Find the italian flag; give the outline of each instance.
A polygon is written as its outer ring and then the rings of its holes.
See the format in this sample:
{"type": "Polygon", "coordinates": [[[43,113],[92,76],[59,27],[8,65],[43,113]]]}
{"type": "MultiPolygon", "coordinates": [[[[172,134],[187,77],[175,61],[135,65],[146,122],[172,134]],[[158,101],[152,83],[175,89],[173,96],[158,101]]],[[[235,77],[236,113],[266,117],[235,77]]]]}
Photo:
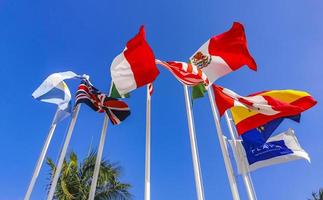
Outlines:
{"type": "Polygon", "coordinates": [[[247,42],[243,25],[237,22],[234,22],[230,30],[219,35],[212,37],[199,48],[190,59],[191,63],[199,67],[207,76],[211,84],[212,83],[219,78],[246,65],[251,69],[255,71],[257,70],[257,66],[253,58],[250,54],[247,47],[247,42]]]}
{"type": "Polygon", "coordinates": [[[114,59],[111,66],[111,74],[112,80],[114,84],[120,95],[124,95],[135,89],[150,83],[154,81],[158,75],[159,71],[155,63],[155,57],[153,52],[145,38],[145,33],[144,26],[141,26],[138,34],[133,38],[127,42],[125,50],[114,59]]]}

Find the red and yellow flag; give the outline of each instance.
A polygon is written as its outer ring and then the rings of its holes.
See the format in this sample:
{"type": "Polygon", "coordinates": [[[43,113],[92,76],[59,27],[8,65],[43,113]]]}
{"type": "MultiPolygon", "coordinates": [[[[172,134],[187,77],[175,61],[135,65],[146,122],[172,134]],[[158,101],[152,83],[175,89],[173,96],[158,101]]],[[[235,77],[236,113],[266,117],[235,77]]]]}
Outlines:
{"type": "Polygon", "coordinates": [[[235,106],[231,108],[232,116],[237,128],[239,134],[241,135],[245,132],[258,127],[280,117],[284,117],[288,116],[297,115],[306,110],[312,107],[317,103],[315,99],[308,93],[303,91],[291,90],[270,90],[250,95],[246,98],[262,96],[267,101],[269,106],[274,104],[276,105],[271,107],[279,112],[275,113],[277,114],[267,115],[256,110],[241,106],[235,106]]]}

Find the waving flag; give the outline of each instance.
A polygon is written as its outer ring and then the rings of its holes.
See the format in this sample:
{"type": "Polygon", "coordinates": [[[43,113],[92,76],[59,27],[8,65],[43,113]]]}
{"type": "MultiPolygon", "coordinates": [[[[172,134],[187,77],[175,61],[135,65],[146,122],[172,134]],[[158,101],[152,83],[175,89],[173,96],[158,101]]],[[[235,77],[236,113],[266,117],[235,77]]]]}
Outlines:
{"type": "Polygon", "coordinates": [[[290,119],[296,122],[300,122],[300,118],[301,116],[299,113],[299,115],[287,117],[278,118],[271,121],[263,125],[246,132],[245,133],[241,135],[242,140],[250,145],[257,146],[261,145],[267,142],[267,141],[280,124],[282,123],[284,119],[290,119]]]}
{"type": "Polygon", "coordinates": [[[114,125],[119,124],[124,120],[130,115],[130,110],[128,106],[125,102],[119,100],[111,97],[109,97],[105,94],[101,93],[99,90],[92,86],[90,82],[87,80],[83,80],[79,86],[77,91],[76,94],[76,100],[75,105],[80,104],[78,103],[83,103],[87,105],[93,109],[95,111],[100,113],[104,112],[108,115],[110,120],[114,125]]]}
{"type": "Polygon", "coordinates": [[[113,98],[128,98],[130,97],[130,93],[124,94],[125,95],[120,95],[117,89],[116,88],[115,84],[113,82],[112,84],[112,88],[111,88],[109,96],[113,98]]]}
{"type": "Polygon", "coordinates": [[[88,76],[86,75],[80,76],[71,71],[55,73],[47,77],[39,87],[33,92],[32,96],[36,99],[44,102],[56,104],[58,107],[59,111],[57,114],[55,120],[54,118],[54,123],[56,123],[62,120],[68,116],[71,112],[71,107],[70,102],[71,98],[71,94],[69,89],[64,81],[64,80],[68,79],[77,78],[88,78],[88,76]]]}
{"type": "Polygon", "coordinates": [[[174,61],[169,62],[161,61],[156,59],[156,64],[162,65],[163,66],[169,70],[180,82],[186,85],[193,86],[202,83],[207,86],[209,83],[209,81],[207,77],[202,70],[198,69],[198,67],[189,63],[174,61]]]}
{"type": "Polygon", "coordinates": [[[249,144],[241,140],[233,142],[234,141],[229,141],[232,147],[234,154],[235,159],[237,164],[239,173],[244,173],[248,172],[264,167],[300,159],[304,159],[310,162],[309,155],[302,148],[298,142],[293,130],[289,128],[289,130],[278,135],[270,138],[266,143],[258,146],[249,145],[249,144]]]}
{"type": "Polygon", "coordinates": [[[124,95],[135,89],[153,82],[159,74],[158,68],[156,67],[154,54],[152,50],[147,42],[145,38],[145,33],[144,28],[142,25],[138,34],[133,38],[127,42],[125,50],[114,59],[111,66],[111,76],[114,83],[120,95],[124,95]]]}
{"type": "Polygon", "coordinates": [[[233,71],[238,70],[241,66],[247,65],[251,69],[257,71],[257,66],[253,58],[250,54],[247,47],[247,42],[243,25],[237,22],[234,22],[230,30],[226,32],[211,38],[198,49],[190,59],[191,63],[196,66],[204,72],[207,76],[211,84],[212,83],[219,78],[233,71]]]}
{"type": "Polygon", "coordinates": [[[246,97],[239,95],[232,91],[226,88],[223,88],[219,86],[213,85],[213,89],[215,97],[215,102],[219,110],[221,117],[227,109],[231,108],[232,115],[237,128],[239,134],[241,135],[245,132],[263,125],[273,120],[278,118],[297,115],[315,105],[316,101],[307,93],[302,91],[292,90],[275,90],[260,92],[259,93],[250,95],[246,97]]]}

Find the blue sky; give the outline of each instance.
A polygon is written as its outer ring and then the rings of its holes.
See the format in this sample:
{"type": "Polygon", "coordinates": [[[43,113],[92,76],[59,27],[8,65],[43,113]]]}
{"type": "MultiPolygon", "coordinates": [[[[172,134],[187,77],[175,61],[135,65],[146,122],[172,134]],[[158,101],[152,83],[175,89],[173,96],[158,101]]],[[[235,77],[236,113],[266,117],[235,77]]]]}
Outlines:
{"type": "MultiPolygon", "coordinates": [[[[245,25],[250,50],[258,65],[258,72],[253,72],[246,67],[219,80],[218,84],[229,88],[243,95],[267,89],[298,89],[310,92],[319,102],[317,106],[303,114],[301,125],[286,120],[278,130],[282,131],[293,126],[303,148],[311,155],[312,163],[298,161],[261,169],[252,173],[254,183],[258,199],[293,200],[303,200],[310,196],[311,192],[323,186],[323,156],[322,125],[323,75],[322,65],[323,49],[323,2],[318,0],[308,1],[284,1],[280,0],[266,1],[240,1],[236,0],[220,1],[205,0],[197,1],[173,1],[169,0],[157,1],[98,1],[82,0],[30,1],[22,0],[18,1],[0,0],[0,72],[2,76],[3,90],[0,100],[1,109],[0,132],[1,136],[0,195],[1,200],[22,200],[25,193],[55,110],[55,106],[33,100],[30,93],[51,73],[69,70],[79,73],[89,74],[93,83],[103,91],[108,91],[110,80],[109,68],[113,58],[124,48],[125,42],[136,33],[141,23],[146,26],[147,38],[155,52],[156,57],[166,60],[185,60],[211,36],[228,30],[234,21],[239,21],[245,25]]],[[[196,200],[193,171],[183,92],[183,88],[172,75],[161,68],[161,73],[154,84],[155,90],[152,101],[152,151],[151,192],[153,200],[196,200]]],[[[145,120],[145,87],[132,93],[132,97],[127,101],[132,110],[131,118],[118,127],[109,126],[104,153],[104,157],[123,166],[124,170],[122,180],[133,185],[131,192],[137,200],[143,199],[144,176],[145,120]]],[[[208,99],[204,98],[194,102],[194,116],[206,199],[232,199],[208,99]]],[[[92,140],[95,147],[98,143],[104,115],[96,113],[83,105],[78,119],[69,149],[77,152],[82,158],[86,155],[92,140]]],[[[57,159],[69,120],[66,120],[58,126],[49,149],[48,156],[57,159]]],[[[48,181],[48,167],[44,165],[31,199],[44,199],[46,195],[45,188],[48,181]]],[[[243,183],[239,176],[238,181],[241,199],[246,199],[243,183]]],[[[77,81],[68,81],[71,91],[76,91],[77,81]]],[[[223,122],[224,132],[228,132],[223,122]]]]}

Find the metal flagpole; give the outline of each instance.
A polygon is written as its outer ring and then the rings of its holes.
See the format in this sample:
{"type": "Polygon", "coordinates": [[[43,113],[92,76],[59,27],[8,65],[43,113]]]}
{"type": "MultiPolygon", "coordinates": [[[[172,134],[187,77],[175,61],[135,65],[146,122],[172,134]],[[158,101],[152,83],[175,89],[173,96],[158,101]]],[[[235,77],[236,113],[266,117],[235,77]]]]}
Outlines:
{"type": "MultiPolygon", "coordinates": [[[[257,200],[256,194],[254,189],[250,175],[250,173],[242,173],[242,176],[248,197],[249,200],[257,200]]],[[[228,111],[226,111],[225,114],[225,116],[230,133],[232,139],[235,144],[236,142],[236,141],[238,137],[236,132],[233,127],[232,119],[229,116],[228,111]]]]}
{"type": "Polygon", "coordinates": [[[184,85],[183,84],[184,89],[184,93],[186,105],[187,115],[189,130],[190,139],[192,156],[193,165],[195,178],[195,182],[197,195],[197,199],[200,200],[204,200],[204,192],[202,182],[202,178],[199,161],[198,155],[198,151],[195,133],[195,130],[193,120],[193,113],[190,99],[188,90],[188,86],[184,85]]]}
{"type": "Polygon", "coordinates": [[[60,155],[59,159],[55,172],[51,185],[50,190],[48,195],[47,200],[52,200],[54,196],[56,189],[57,184],[62,168],[62,167],[66,154],[73,131],[78,115],[80,108],[81,104],[78,104],[74,109],[73,114],[69,127],[67,135],[61,152],[60,155]]]}
{"type": "Polygon", "coordinates": [[[228,151],[226,147],[225,139],[223,137],[223,133],[222,131],[218,113],[217,108],[214,102],[213,93],[214,92],[210,89],[212,88],[210,86],[208,89],[208,94],[212,110],[216,127],[219,141],[222,152],[223,157],[229,181],[232,194],[234,200],[239,200],[240,198],[236,181],[233,171],[232,165],[230,160],[228,151]]]}
{"type": "Polygon", "coordinates": [[[144,199],[146,200],[150,200],[150,149],[151,131],[151,98],[150,94],[149,85],[147,85],[147,91],[146,110],[146,143],[145,162],[145,190],[144,199]]]}
{"type": "Polygon", "coordinates": [[[57,125],[55,122],[55,120],[59,111],[59,108],[57,108],[57,109],[50,127],[47,137],[43,146],[43,148],[39,157],[31,180],[27,191],[25,195],[24,200],[29,200],[35,184],[39,174],[40,170],[45,158],[48,148],[57,125]]]}
{"type": "Polygon", "coordinates": [[[109,116],[106,114],[105,115],[103,126],[102,128],[100,141],[98,150],[96,160],[93,176],[91,184],[90,192],[89,196],[89,200],[94,200],[95,196],[95,194],[98,178],[100,167],[101,162],[102,158],[103,151],[106,135],[108,123],[109,116]]]}
{"type": "MultiPolygon", "coordinates": [[[[103,152],[104,145],[107,132],[108,122],[109,118],[107,114],[105,114],[104,122],[102,127],[100,141],[97,154],[95,166],[91,184],[89,196],[88,200],[94,200],[95,196],[96,189],[101,163],[103,152]]],[[[113,83],[111,80],[109,95],[111,95],[113,84],[113,83]]]]}

